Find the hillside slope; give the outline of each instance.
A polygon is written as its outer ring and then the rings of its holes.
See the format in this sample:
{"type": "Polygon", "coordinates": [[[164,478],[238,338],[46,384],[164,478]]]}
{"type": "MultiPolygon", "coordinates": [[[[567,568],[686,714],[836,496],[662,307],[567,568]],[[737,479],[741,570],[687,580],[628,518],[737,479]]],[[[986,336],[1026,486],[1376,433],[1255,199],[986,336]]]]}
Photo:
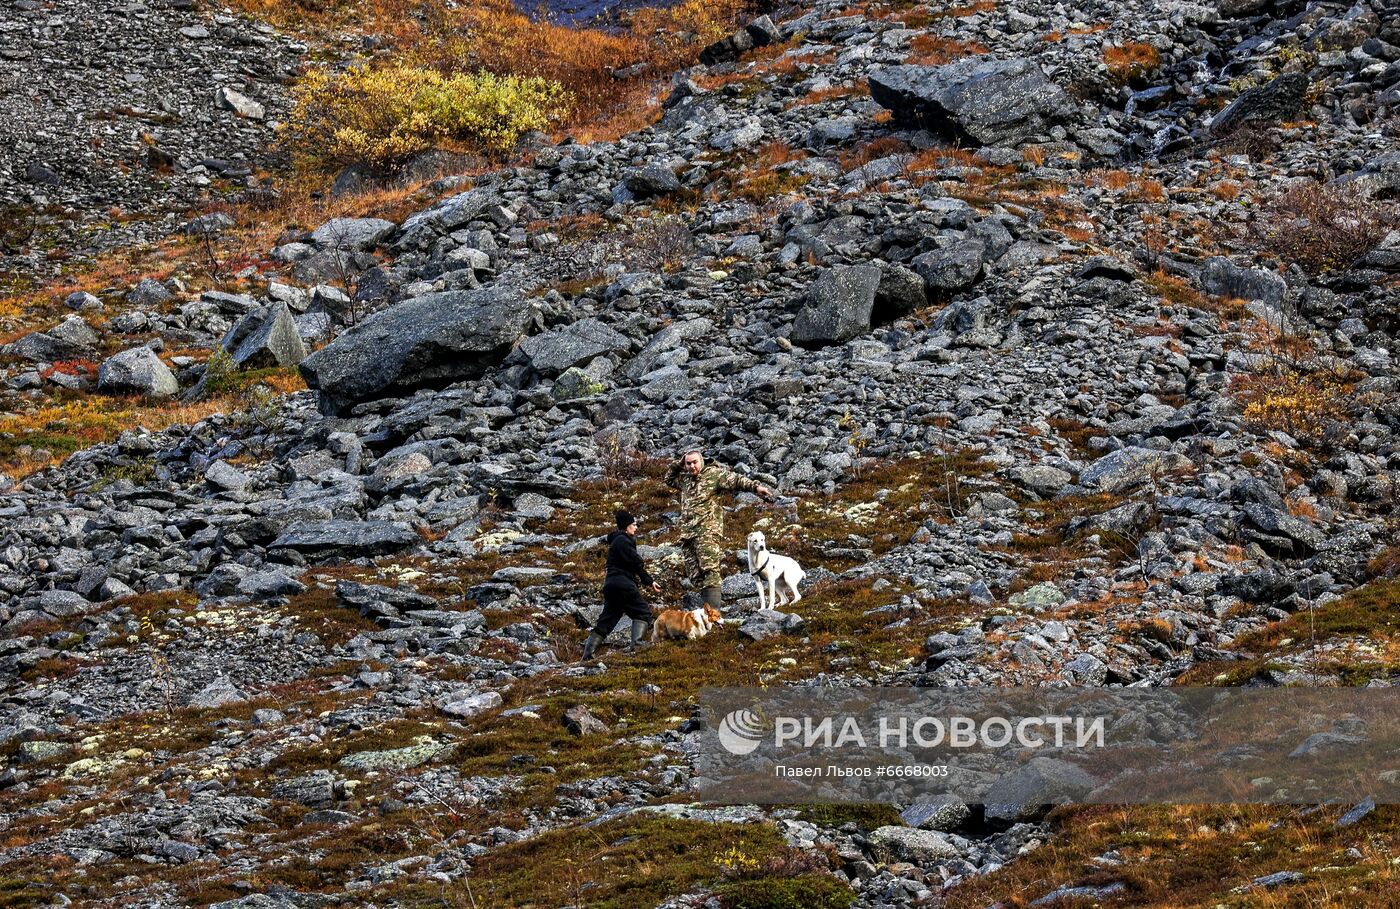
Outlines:
{"type": "MultiPolygon", "coordinates": [[[[703,685],[1394,685],[1396,680],[1397,323],[1400,21],[1384,3],[1141,2],[922,4],[818,2],[772,12],[675,80],[652,126],[609,143],[535,142],[511,167],[429,183],[403,218],[348,218],[285,234],[239,288],[188,296],[178,279],[74,303],[82,315],[17,337],[4,349],[13,407],[205,390],[245,406],[157,430],[135,427],[16,480],[0,497],[0,744],[0,875],[8,905],[159,906],[733,906],[1394,905],[1400,813],[1231,806],[1018,811],[997,819],[960,805],[926,818],[884,806],[768,809],[688,805],[694,693],[703,685]],[[787,617],[761,614],[736,557],[726,563],[726,627],[708,638],[580,662],[573,610],[593,614],[613,507],[633,509],[673,606],[685,591],[665,465],[692,447],[781,491],[775,506],[741,494],[726,519],[733,550],[752,527],[809,569],[809,589],[787,617]]],[[[31,416],[6,442],[38,447],[49,428],[31,416]]],[[[115,422],[161,413],[148,396],[115,422]]]]}

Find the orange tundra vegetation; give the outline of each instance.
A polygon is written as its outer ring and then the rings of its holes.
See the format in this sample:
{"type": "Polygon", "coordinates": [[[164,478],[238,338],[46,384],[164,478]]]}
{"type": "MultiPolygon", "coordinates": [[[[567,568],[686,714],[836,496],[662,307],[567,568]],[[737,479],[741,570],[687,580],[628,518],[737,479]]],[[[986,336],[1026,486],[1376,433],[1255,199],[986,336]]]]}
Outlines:
{"type": "Polygon", "coordinates": [[[623,17],[620,29],[573,27],[524,14],[511,0],[480,0],[458,5],[439,0],[374,0],[352,4],[323,4],[308,0],[231,0],[231,6],[285,28],[301,31],[355,30],[389,39],[389,64],[430,68],[445,75],[486,71],[499,76],[536,77],[555,82],[576,98],[572,120],[565,128],[582,127],[645,105],[657,79],[695,62],[702,48],[734,30],[749,6],[747,0],[684,0],[671,6],[634,10],[623,17]]]}

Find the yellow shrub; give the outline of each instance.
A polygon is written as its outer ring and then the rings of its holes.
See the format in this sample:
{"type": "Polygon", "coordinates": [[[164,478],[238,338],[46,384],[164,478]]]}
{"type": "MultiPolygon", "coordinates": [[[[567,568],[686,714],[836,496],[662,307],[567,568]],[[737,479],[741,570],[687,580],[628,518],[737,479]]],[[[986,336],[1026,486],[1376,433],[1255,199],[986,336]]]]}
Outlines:
{"type": "Polygon", "coordinates": [[[1322,444],[1329,441],[1347,426],[1355,401],[1354,386],[1342,376],[1323,370],[1309,372],[1290,365],[1276,363],[1260,374],[1247,374],[1235,377],[1230,384],[1230,392],[1244,406],[1243,416],[1246,423],[1260,431],[1281,430],[1307,444],[1322,444]]]}
{"type": "Polygon", "coordinates": [[[498,76],[485,72],[444,76],[433,70],[399,66],[376,69],[360,66],[336,75],[323,70],[310,73],[296,91],[296,105],[289,124],[292,147],[304,169],[325,170],[362,162],[380,169],[392,169],[419,153],[444,144],[484,152],[506,151],[527,131],[547,129],[566,115],[572,99],[558,83],[538,78],[498,76]]]}

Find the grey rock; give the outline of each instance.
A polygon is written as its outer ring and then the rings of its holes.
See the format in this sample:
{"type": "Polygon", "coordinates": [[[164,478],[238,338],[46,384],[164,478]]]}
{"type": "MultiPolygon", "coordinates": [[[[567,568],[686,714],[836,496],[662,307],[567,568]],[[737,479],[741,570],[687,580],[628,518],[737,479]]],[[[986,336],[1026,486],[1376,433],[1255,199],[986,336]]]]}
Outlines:
{"type": "Polygon", "coordinates": [[[1375,811],[1377,803],[1373,797],[1367,797],[1341,816],[1336,823],[1336,827],[1347,827],[1358,823],[1375,811]]]}
{"type": "Polygon", "coordinates": [[[1271,122],[1286,118],[1300,111],[1310,85],[1309,77],[1305,73],[1289,72],[1280,75],[1264,85],[1246,90],[1212,118],[1206,129],[1211,137],[1225,137],[1247,123],[1256,121],[1271,122]]]}
{"type": "Polygon", "coordinates": [[[1083,796],[1095,787],[1094,779],[1075,765],[1057,759],[1038,757],[1031,760],[1024,765],[998,778],[983,795],[987,819],[1016,822],[1037,818],[1046,806],[1083,796]]]}
{"type": "Polygon", "coordinates": [[[924,278],[918,273],[899,265],[881,266],[881,278],[876,291],[871,320],[872,324],[882,324],[910,314],[927,306],[928,302],[924,278]]]}
{"type": "Polygon", "coordinates": [[[383,751],[368,751],[349,754],[339,760],[338,766],[360,771],[400,772],[420,766],[436,759],[445,757],[456,749],[454,745],[427,741],[419,744],[383,751]]]}
{"type": "Polygon", "coordinates": [[[1276,307],[1282,305],[1288,289],[1287,283],[1282,276],[1275,272],[1254,268],[1242,268],[1235,265],[1226,257],[1209,257],[1203,264],[1200,275],[1200,282],[1203,291],[1214,296],[1266,302],[1276,307]]]}
{"type": "Polygon", "coordinates": [[[42,592],[35,597],[26,599],[23,603],[24,606],[37,609],[51,616],[62,618],[80,615],[88,611],[92,604],[80,594],[70,590],[50,590],[42,592]]]}
{"type": "Polygon", "coordinates": [[[890,825],[872,830],[868,838],[872,846],[878,850],[884,850],[903,860],[919,864],[929,864],[960,856],[961,852],[945,835],[937,831],[890,825]]]}
{"type": "Polygon", "coordinates": [[[3,351],[6,355],[23,359],[37,363],[52,363],[60,361],[92,357],[93,351],[90,346],[72,343],[47,332],[33,332],[3,347],[3,351]]]}
{"type": "Polygon", "coordinates": [[[305,591],[307,586],[284,571],[276,568],[253,572],[238,581],[235,589],[238,594],[246,596],[255,601],[264,601],[279,597],[297,594],[305,591]]]}
{"type": "Polygon", "coordinates": [[[142,394],[159,398],[173,397],[179,390],[179,384],[172,372],[149,347],[142,346],[121,352],[102,363],[99,369],[97,387],[99,391],[115,394],[142,394]]]}
{"type": "Polygon", "coordinates": [[[299,367],[309,387],[319,390],[322,411],[337,412],[367,398],[410,391],[421,386],[475,377],[497,364],[524,334],[533,309],[519,292],[505,286],[486,289],[429,294],[380,312],[346,332],[330,344],[303,360],[299,367]]]}
{"type": "Polygon", "coordinates": [[[19,743],[16,754],[17,762],[21,764],[34,764],[60,757],[70,752],[74,746],[68,743],[43,740],[30,740],[19,743]]]}
{"type": "Polygon", "coordinates": [[[211,463],[205,472],[205,479],[210,485],[223,490],[237,490],[245,488],[251,481],[250,477],[245,473],[233,467],[223,460],[216,460],[211,463]]]}
{"type": "Polygon", "coordinates": [[[744,621],[737,632],[740,637],[755,641],[759,641],[782,634],[798,634],[804,629],[805,622],[800,616],[771,609],[760,609],[744,621]]]}
{"type": "Polygon", "coordinates": [[[939,831],[951,831],[956,829],[970,817],[970,809],[966,803],[956,796],[949,794],[940,794],[906,807],[901,813],[901,819],[911,827],[939,831]]]}
{"type": "Polygon", "coordinates": [[[1070,484],[1073,478],[1068,472],[1043,464],[1017,466],[1008,471],[1008,477],[1019,486],[1043,497],[1051,497],[1057,494],[1061,489],[1070,484]]]}
{"type": "Polygon", "coordinates": [[[1091,654],[1081,653],[1064,665],[1064,672],[1066,676],[1073,684],[1090,687],[1095,687],[1103,685],[1107,677],[1107,667],[1104,662],[1091,654]]]}
{"type": "Polygon", "coordinates": [[[125,298],[128,303],[140,307],[154,307],[172,298],[172,294],[163,284],[150,278],[146,278],[137,283],[127,294],[125,298]]]}
{"type": "Polygon", "coordinates": [[[298,331],[298,326],[286,304],[278,301],[262,311],[248,315],[232,328],[220,342],[238,367],[245,369],[294,366],[300,363],[307,356],[307,350],[298,331]]]}
{"type": "Polygon", "coordinates": [[[976,56],[941,66],[899,65],[875,70],[868,76],[872,98],[904,122],[923,127],[938,135],[984,145],[1016,144],[1048,130],[1050,126],[1068,113],[1071,104],[1062,89],[1048,79],[1036,63],[1023,59],[1000,60],[987,56],[976,56]]]}
{"type": "Polygon", "coordinates": [[[343,249],[364,251],[373,249],[390,236],[397,228],[393,222],[377,218],[334,218],[319,226],[311,235],[312,241],[322,248],[343,249]]]}
{"type": "Polygon", "coordinates": [[[1392,151],[1377,156],[1366,163],[1363,167],[1332,180],[1333,185],[1349,186],[1370,197],[1384,197],[1400,191],[1400,151],[1392,151]]]}
{"type": "Polygon", "coordinates": [[[468,718],[501,706],[503,702],[502,696],[493,690],[480,693],[467,695],[452,695],[439,699],[436,705],[439,711],[448,716],[461,719],[468,718]]]}
{"type": "Polygon", "coordinates": [[[605,384],[578,367],[571,367],[559,376],[551,389],[551,396],[557,401],[562,403],[601,394],[606,390],[605,384]]]}
{"type": "Polygon", "coordinates": [[[1093,904],[1122,892],[1127,888],[1122,882],[1113,882],[1105,885],[1062,886],[1030,902],[1030,907],[1049,907],[1064,901],[1071,901],[1077,904],[1083,904],[1083,901],[1089,901],[1093,904]]]}
{"type": "Polygon", "coordinates": [[[184,863],[198,859],[201,853],[199,849],[194,845],[176,840],[162,840],[154,849],[156,855],[168,858],[178,863],[184,863]]]}
{"type": "Polygon", "coordinates": [[[608,732],[608,726],[593,715],[586,706],[576,705],[565,710],[561,718],[562,725],[570,732],[575,735],[580,736],[608,732]]]}
{"type": "Polygon", "coordinates": [[[263,105],[226,86],[216,89],[215,100],[216,105],[219,109],[231,111],[240,117],[253,120],[261,120],[265,118],[266,112],[263,105]]]}
{"type": "Polygon", "coordinates": [[[671,169],[659,164],[649,164],[629,171],[623,176],[623,185],[638,198],[645,198],[667,194],[678,190],[681,185],[680,180],[671,169]]]}
{"type": "Polygon", "coordinates": [[[248,696],[235,686],[232,681],[225,677],[221,676],[190,697],[188,706],[197,709],[212,709],[246,701],[248,696]]]}
{"type": "Polygon", "coordinates": [[[574,366],[582,366],[600,355],[627,351],[631,345],[626,337],[596,319],[584,318],[563,327],[529,337],[519,346],[536,370],[545,375],[556,375],[574,366]]]}
{"type": "Polygon", "coordinates": [[[982,276],[985,245],[978,240],[963,240],[944,248],[921,254],[913,260],[914,269],[923,279],[929,291],[935,294],[944,294],[971,286],[982,276]]]}
{"type": "Polygon", "coordinates": [[[773,43],[781,38],[781,32],[768,16],[763,16],[733,34],[710,45],[703,49],[700,55],[700,63],[710,66],[739,59],[746,51],[773,43]]]}
{"type": "Polygon", "coordinates": [[[1174,452],[1135,447],[1126,447],[1112,452],[1100,458],[1081,472],[1079,481],[1081,485],[1108,493],[1115,493],[1130,489],[1162,473],[1189,467],[1191,462],[1183,456],[1174,452]]]}
{"type": "Polygon", "coordinates": [[[1044,609],[1060,605],[1067,599],[1064,593],[1055,585],[1048,583],[1040,583],[1010,597],[1009,603],[1014,606],[1036,609],[1044,609]]]}
{"type": "Polygon", "coordinates": [[[798,315],[792,331],[791,341],[806,346],[820,346],[833,343],[843,343],[869,331],[875,299],[882,277],[881,269],[871,266],[852,266],[827,270],[819,277],[810,290],[807,303],[798,315]]]}
{"type": "Polygon", "coordinates": [[[399,551],[421,542],[421,538],[406,525],[382,521],[364,521],[331,520],[302,523],[286,530],[269,544],[269,550],[292,550],[320,560],[342,559],[383,555],[399,551]]]}

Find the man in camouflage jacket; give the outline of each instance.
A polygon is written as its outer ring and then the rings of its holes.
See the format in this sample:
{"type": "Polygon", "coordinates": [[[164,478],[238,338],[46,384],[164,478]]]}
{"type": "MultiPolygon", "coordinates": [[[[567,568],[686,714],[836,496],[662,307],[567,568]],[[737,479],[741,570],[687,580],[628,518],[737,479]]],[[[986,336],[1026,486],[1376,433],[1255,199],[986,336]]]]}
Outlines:
{"type": "Polygon", "coordinates": [[[667,473],[667,483],[678,490],[681,514],[682,544],[690,577],[700,588],[705,602],[717,609],[721,606],[720,590],[723,549],[723,508],[719,496],[721,492],[749,491],[769,500],[774,494],[767,487],[716,464],[706,465],[700,451],[689,451],[667,473]]]}

